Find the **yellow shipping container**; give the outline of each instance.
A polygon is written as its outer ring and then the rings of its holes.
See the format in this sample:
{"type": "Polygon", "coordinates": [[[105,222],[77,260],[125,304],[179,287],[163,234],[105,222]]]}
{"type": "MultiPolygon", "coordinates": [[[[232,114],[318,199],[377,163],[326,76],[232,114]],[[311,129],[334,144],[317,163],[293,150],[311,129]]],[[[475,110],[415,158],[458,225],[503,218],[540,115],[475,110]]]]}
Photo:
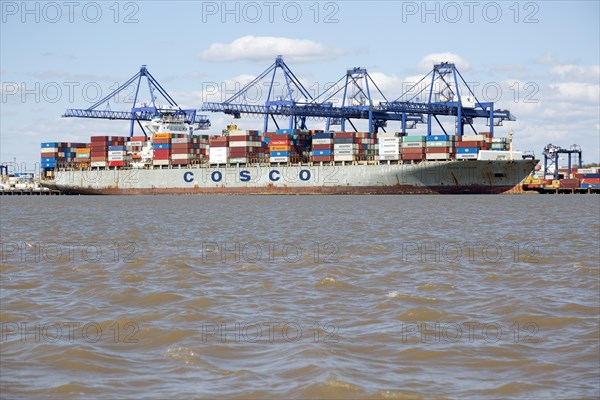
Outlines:
{"type": "Polygon", "coordinates": [[[76,150],[76,154],[81,154],[90,153],[91,149],[89,148],[77,148],[76,150]]]}
{"type": "Polygon", "coordinates": [[[167,133],[160,133],[156,134],[153,134],[153,138],[156,139],[166,139],[171,138],[171,134],[167,133]]]}
{"type": "Polygon", "coordinates": [[[270,151],[289,151],[291,148],[291,146],[287,145],[283,145],[281,146],[270,146],[270,151]]]}

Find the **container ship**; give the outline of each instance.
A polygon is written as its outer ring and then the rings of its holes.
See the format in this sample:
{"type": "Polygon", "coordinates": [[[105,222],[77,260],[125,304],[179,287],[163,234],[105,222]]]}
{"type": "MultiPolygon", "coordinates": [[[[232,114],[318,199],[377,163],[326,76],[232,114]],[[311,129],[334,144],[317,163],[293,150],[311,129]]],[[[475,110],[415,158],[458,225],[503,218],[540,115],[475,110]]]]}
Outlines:
{"type": "Polygon", "coordinates": [[[42,185],[69,194],[418,194],[441,193],[497,194],[513,190],[531,173],[538,161],[512,149],[512,139],[495,137],[486,132],[473,135],[409,135],[399,132],[380,133],[285,129],[262,133],[256,130],[243,130],[232,124],[219,135],[196,135],[188,122],[160,115],[144,125],[148,134],[143,136],[92,136],[89,143],[46,142],[41,144],[42,185]]]}

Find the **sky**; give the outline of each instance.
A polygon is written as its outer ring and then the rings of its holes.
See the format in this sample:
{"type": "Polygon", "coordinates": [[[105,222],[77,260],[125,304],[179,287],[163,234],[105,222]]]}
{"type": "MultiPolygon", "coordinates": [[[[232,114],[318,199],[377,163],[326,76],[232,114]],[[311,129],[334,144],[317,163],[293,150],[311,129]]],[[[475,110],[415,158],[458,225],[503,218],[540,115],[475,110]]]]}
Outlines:
{"type": "MultiPolygon", "coordinates": [[[[0,162],[15,162],[20,172],[37,168],[41,142],[66,141],[88,142],[91,135],[128,135],[128,122],[60,117],[67,108],[88,108],[139,71],[143,64],[181,107],[200,109],[205,101],[222,102],[267,68],[280,55],[314,98],[353,67],[364,67],[382,92],[373,94],[374,100],[395,99],[432,69],[434,63],[453,61],[480,101],[494,101],[495,108],[508,109],[518,119],[495,128],[495,136],[506,136],[512,128],[516,150],[532,150],[539,157],[548,143],[567,148],[574,144],[582,146],[584,163],[600,162],[600,10],[598,1],[464,1],[452,2],[394,1],[273,1],[239,2],[205,1],[84,1],[29,2],[1,0],[0,39],[0,162]]],[[[229,115],[209,114],[212,126],[208,133],[217,134],[232,121],[244,129],[262,129],[262,120],[255,118],[234,119],[229,115]]],[[[110,100],[110,110],[130,110],[130,91],[110,100]]],[[[266,82],[260,82],[253,101],[264,101],[266,82]]],[[[324,121],[309,121],[309,128],[322,129],[324,121]]],[[[476,124],[477,131],[488,131],[484,121],[476,124]]],[[[427,131],[422,123],[411,134],[427,131]]],[[[448,130],[454,129],[452,121],[443,121],[448,130]]],[[[391,123],[387,130],[401,130],[391,123]]],[[[142,88],[142,100],[149,98],[142,88]]]]}

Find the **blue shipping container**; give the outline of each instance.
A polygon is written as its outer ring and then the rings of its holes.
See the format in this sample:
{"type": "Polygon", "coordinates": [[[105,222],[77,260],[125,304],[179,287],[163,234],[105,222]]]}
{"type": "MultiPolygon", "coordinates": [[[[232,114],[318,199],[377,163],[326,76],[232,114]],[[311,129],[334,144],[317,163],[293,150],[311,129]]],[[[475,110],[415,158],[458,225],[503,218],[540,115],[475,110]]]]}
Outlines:
{"type": "Polygon", "coordinates": [[[354,139],[352,138],[335,138],[334,140],[334,144],[350,144],[354,143],[354,139]]]}
{"type": "Polygon", "coordinates": [[[49,148],[60,147],[58,142],[46,142],[45,143],[41,143],[41,148],[49,148]]]}
{"type": "Polygon", "coordinates": [[[579,186],[582,188],[600,188],[600,184],[596,183],[584,183],[579,186]]]}
{"type": "Polygon", "coordinates": [[[331,150],[313,150],[313,156],[331,156],[332,152],[331,150]]]}
{"type": "Polygon", "coordinates": [[[321,133],[317,133],[313,135],[312,136],[313,139],[329,139],[333,138],[333,132],[325,132],[321,133]]]}
{"type": "Polygon", "coordinates": [[[600,174],[584,174],[583,176],[584,180],[586,178],[600,178],[600,174]]]}
{"type": "Polygon", "coordinates": [[[57,160],[57,158],[43,158],[42,157],[41,162],[46,163],[50,163],[54,162],[54,164],[57,160]]]}
{"type": "Polygon", "coordinates": [[[282,156],[280,157],[285,157],[289,156],[289,152],[287,151],[279,151],[275,152],[271,151],[270,154],[271,157],[277,157],[282,156]]]}
{"type": "Polygon", "coordinates": [[[428,135],[426,138],[427,143],[428,142],[433,141],[451,141],[451,139],[446,135],[428,135]]]}
{"type": "Polygon", "coordinates": [[[276,134],[292,134],[296,133],[296,130],[294,129],[277,129],[276,132],[276,134]]]}
{"type": "Polygon", "coordinates": [[[457,148],[456,149],[457,154],[477,154],[479,151],[480,150],[476,147],[460,148],[461,147],[457,148]]]}
{"type": "MultiPolygon", "coordinates": [[[[171,145],[169,144],[153,144],[153,149],[170,149],[171,147],[171,145]]],[[[120,147],[118,146],[113,146],[116,147],[120,147]]]]}
{"type": "Polygon", "coordinates": [[[108,146],[108,151],[124,151],[126,150],[125,146],[108,146]]]}

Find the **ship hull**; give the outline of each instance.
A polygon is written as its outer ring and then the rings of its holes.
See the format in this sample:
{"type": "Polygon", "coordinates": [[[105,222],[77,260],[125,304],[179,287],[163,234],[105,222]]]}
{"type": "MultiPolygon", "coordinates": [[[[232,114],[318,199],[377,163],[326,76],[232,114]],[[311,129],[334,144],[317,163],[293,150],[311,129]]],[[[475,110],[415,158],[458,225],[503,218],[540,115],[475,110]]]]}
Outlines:
{"type": "Polygon", "coordinates": [[[43,182],[44,186],[70,194],[146,195],[151,194],[434,194],[496,194],[511,191],[529,174],[538,160],[498,161],[471,161],[424,162],[413,164],[359,164],[341,165],[259,166],[183,167],[155,169],[119,169],[63,170],[56,171],[55,180],[43,182]]]}

